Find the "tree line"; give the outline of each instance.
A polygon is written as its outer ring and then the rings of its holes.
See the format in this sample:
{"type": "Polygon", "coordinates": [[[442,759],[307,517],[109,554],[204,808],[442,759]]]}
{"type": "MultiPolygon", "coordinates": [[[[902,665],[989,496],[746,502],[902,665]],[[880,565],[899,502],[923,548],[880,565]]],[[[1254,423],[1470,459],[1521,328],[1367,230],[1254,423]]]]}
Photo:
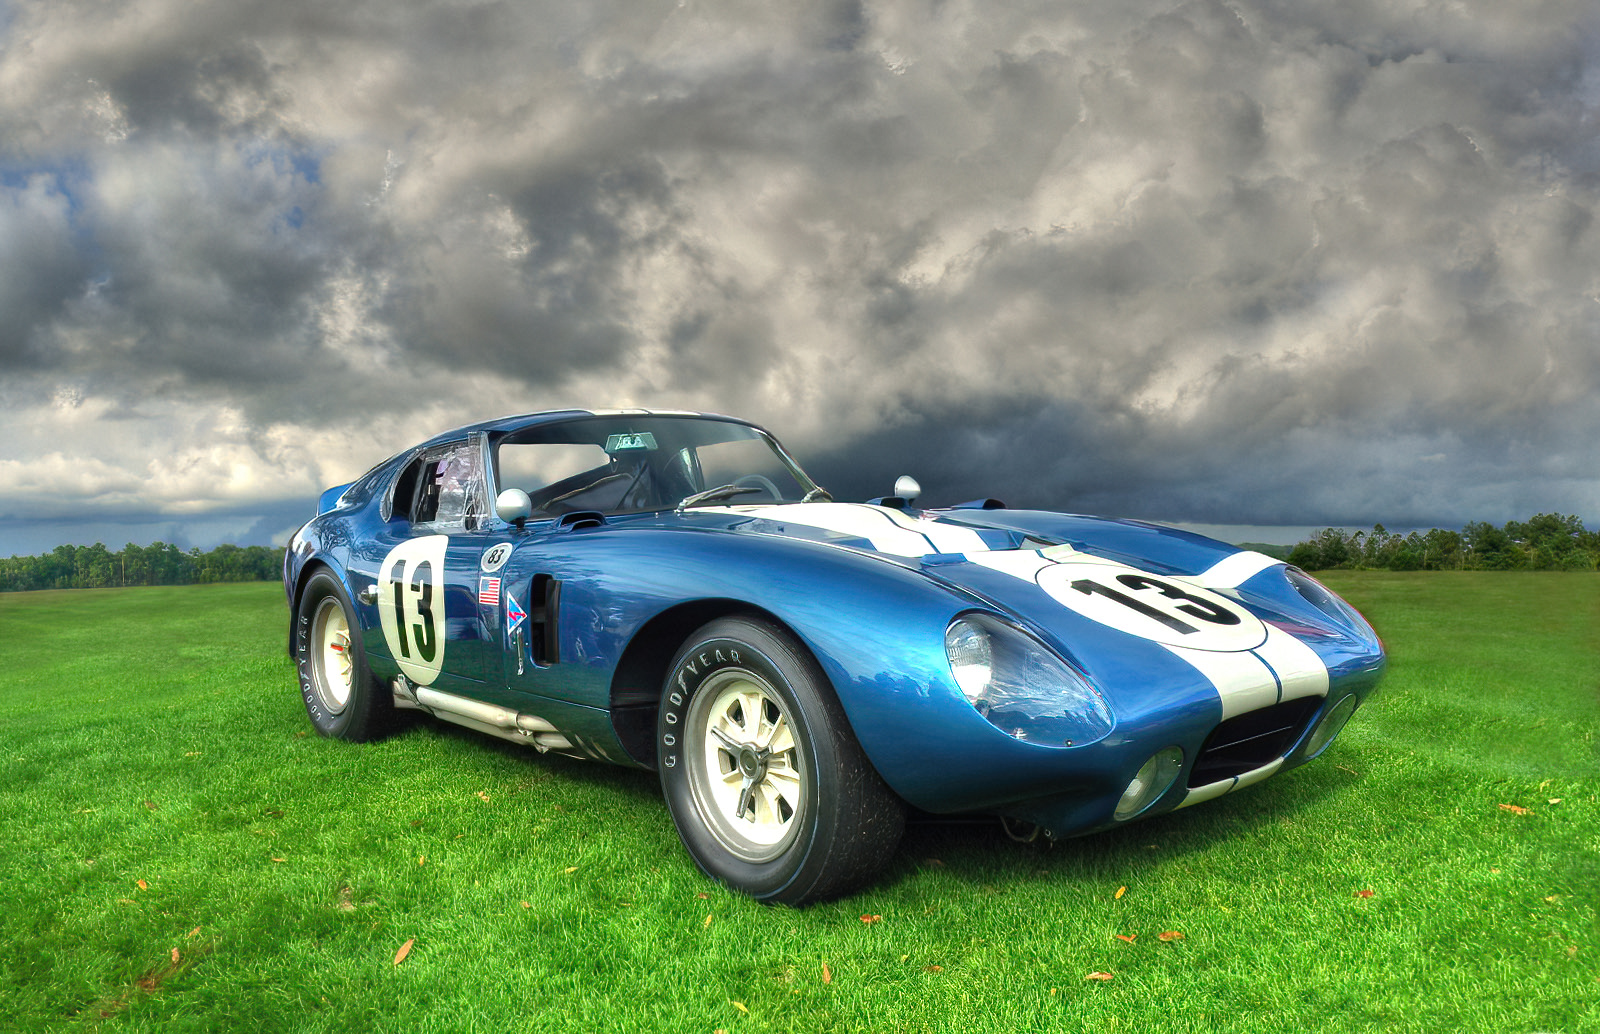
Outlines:
{"type": "Polygon", "coordinates": [[[173,544],[158,542],[142,547],[129,543],[121,551],[111,552],[102,542],[89,546],[62,545],[40,556],[14,556],[0,560],[0,591],[170,585],[281,579],[283,551],[275,548],[223,544],[208,552],[194,548],[186,552],[173,544]]]}
{"type": "Polygon", "coordinates": [[[1459,532],[1437,529],[1400,536],[1377,525],[1369,532],[1348,532],[1334,527],[1322,530],[1290,549],[1287,562],[1307,570],[1336,568],[1400,570],[1566,570],[1595,571],[1600,560],[1600,533],[1588,531],[1579,517],[1573,515],[1539,514],[1526,521],[1510,521],[1500,528],[1486,522],[1470,522],[1459,532]]]}
{"type": "MultiPolygon", "coordinates": [[[[1472,570],[1596,570],[1600,563],[1600,532],[1589,532],[1577,515],[1538,514],[1527,521],[1510,521],[1500,528],[1486,522],[1470,522],[1460,532],[1438,529],[1401,535],[1387,532],[1381,523],[1368,532],[1326,528],[1288,550],[1287,561],[1303,569],[1472,570]]],[[[130,543],[117,553],[98,542],[90,546],[62,545],[43,555],[0,558],[0,591],[169,585],[278,580],[282,574],[282,551],[276,548],[223,544],[208,552],[158,542],[142,547],[130,543]]]]}

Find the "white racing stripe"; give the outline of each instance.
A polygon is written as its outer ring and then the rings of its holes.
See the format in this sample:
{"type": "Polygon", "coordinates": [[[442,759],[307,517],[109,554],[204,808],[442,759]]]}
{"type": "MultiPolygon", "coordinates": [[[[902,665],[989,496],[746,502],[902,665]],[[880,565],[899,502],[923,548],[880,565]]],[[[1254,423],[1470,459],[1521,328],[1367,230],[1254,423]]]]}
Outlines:
{"type": "Polygon", "coordinates": [[[968,554],[967,561],[1025,581],[1034,582],[1040,571],[1053,565],[1054,561],[1045,558],[1037,550],[994,550],[985,552],[968,554]]]}
{"type": "Polygon", "coordinates": [[[1307,645],[1290,634],[1268,623],[1268,640],[1256,652],[1275,672],[1282,688],[1280,701],[1313,696],[1326,697],[1329,687],[1329,677],[1326,665],[1318,654],[1307,645]]]}
{"type": "Polygon", "coordinates": [[[811,503],[803,506],[769,506],[731,507],[735,512],[781,523],[822,529],[867,540],[876,552],[903,557],[919,557],[934,553],[950,554],[984,552],[990,548],[979,534],[972,529],[907,516],[893,509],[850,503],[811,503]]]}
{"type": "Polygon", "coordinates": [[[1278,683],[1269,667],[1253,652],[1223,652],[1188,649],[1166,645],[1168,651],[1192,665],[1212,683],[1220,698],[1223,720],[1276,703],[1279,698],[1278,683]]]}
{"type": "Polygon", "coordinates": [[[1240,551],[1225,558],[1191,580],[1200,585],[1210,589],[1235,588],[1262,571],[1284,562],[1266,555],[1252,551],[1240,551]]]}

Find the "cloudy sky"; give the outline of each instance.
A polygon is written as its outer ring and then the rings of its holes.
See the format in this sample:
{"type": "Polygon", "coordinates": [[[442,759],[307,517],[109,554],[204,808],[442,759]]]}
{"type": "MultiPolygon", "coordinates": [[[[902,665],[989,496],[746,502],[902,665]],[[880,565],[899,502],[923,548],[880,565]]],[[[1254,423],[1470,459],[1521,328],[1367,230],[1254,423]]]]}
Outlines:
{"type": "Polygon", "coordinates": [[[316,493],[427,435],[469,420],[552,407],[641,405],[732,412],[768,425],[840,497],[879,495],[909,471],[933,504],[971,498],[1208,525],[1451,527],[1557,511],[1600,521],[1600,12],[1592,1],[1412,0],[1000,3],[990,0],[781,3],[534,0],[0,0],[0,556],[71,542],[279,543],[311,510],[316,493]]]}

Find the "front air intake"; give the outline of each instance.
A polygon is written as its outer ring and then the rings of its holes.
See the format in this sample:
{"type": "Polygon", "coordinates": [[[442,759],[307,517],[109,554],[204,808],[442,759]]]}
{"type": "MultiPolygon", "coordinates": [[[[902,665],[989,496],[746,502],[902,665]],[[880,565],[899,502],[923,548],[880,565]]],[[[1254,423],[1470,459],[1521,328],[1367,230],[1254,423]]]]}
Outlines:
{"type": "Polygon", "coordinates": [[[1191,789],[1244,774],[1268,764],[1285,755],[1299,738],[1322,701],[1322,697],[1307,697],[1276,704],[1227,719],[1218,725],[1204,743],[1190,772],[1188,784],[1191,789]]]}

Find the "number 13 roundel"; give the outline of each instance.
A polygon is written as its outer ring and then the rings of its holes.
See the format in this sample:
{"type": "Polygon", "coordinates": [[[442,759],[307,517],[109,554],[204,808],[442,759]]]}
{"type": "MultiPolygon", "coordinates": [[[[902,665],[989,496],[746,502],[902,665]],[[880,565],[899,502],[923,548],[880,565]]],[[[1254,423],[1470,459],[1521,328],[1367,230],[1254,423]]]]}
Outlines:
{"type": "Polygon", "coordinates": [[[431,685],[442,669],[446,644],[444,568],[448,536],[436,535],[408,541],[396,547],[385,558],[378,577],[380,615],[385,639],[402,672],[418,685],[431,685]]]}
{"type": "Polygon", "coordinates": [[[1170,646],[1217,652],[1246,651],[1262,646],[1268,636],[1264,623],[1236,603],[1179,578],[1152,574],[1106,560],[1075,559],[1042,569],[1038,574],[1039,586],[1065,606],[1101,624],[1170,646]]]}

